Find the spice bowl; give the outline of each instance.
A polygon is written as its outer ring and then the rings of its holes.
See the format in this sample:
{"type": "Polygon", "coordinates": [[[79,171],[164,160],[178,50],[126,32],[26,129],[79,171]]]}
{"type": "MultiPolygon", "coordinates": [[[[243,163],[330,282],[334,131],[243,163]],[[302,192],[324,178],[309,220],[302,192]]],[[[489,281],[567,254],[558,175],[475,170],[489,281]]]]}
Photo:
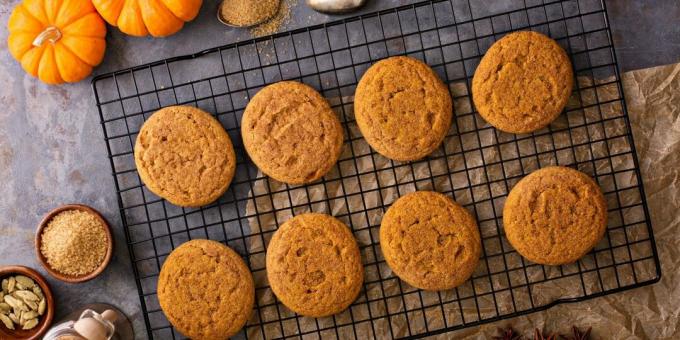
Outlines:
{"type": "Polygon", "coordinates": [[[39,317],[39,321],[37,325],[31,329],[24,330],[17,326],[15,330],[9,329],[0,321],[0,339],[11,339],[24,340],[41,339],[52,323],[54,316],[54,301],[52,293],[45,279],[35,270],[24,266],[2,266],[0,269],[0,281],[9,277],[20,275],[30,278],[40,289],[44,297],[46,303],[43,315],[39,317]]]}
{"type": "Polygon", "coordinates": [[[36,232],[35,239],[35,247],[38,260],[48,273],[53,277],[61,281],[69,283],[79,283],[88,281],[93,279],[103,272],[109,263],[111,259],[113,251],[113,237],[108,223],[98,211],[88,206],[79,204],[69,204],[57,208],[49,212],[40,223],[36,232]],[[65,274],[52,268],[44,254],[42,253],[41,248],[43,241],[43,233],[55,216],[67,211],[81,211],[91,214],[104,228],[106,253],[103,260],[96,269],[85,274],[76,276],[65,274]]]}

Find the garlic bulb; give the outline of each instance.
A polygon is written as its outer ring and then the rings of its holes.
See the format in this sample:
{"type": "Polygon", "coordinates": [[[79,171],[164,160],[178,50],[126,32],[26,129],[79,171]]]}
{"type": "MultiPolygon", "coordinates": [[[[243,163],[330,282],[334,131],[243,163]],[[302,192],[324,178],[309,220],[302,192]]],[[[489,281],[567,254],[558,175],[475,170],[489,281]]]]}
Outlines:
{"type": "Polygon", "coordinates": [[[317,11],[327,13],[343,13],[352,11],[358,9],[366,3],[366,0],[306,0],[307,5],[317,11]]]}

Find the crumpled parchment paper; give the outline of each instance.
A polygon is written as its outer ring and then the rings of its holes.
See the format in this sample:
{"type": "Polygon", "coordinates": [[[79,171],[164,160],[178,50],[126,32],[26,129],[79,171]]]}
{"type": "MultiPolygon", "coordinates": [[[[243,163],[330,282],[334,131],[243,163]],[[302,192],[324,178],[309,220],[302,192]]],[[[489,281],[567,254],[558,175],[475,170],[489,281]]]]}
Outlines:
{"type": "MultiPolygon", "coordinates": [[[[353,123],[349,123],[349,141],[337,167],[322,182],[286,190],[286,186],[273,180],[258,181],[254,185],[246,209],[250,224],[252,233],[265,232],[264,241],[250,244],[251,252],[263,251],[277,225],[297,214],[309,211],[322,212],[337,216],[353,228],[362,252],[367,283],[355,305],[334,318],[298,318],[284,306],[261,309],[245,328],[251,338],[289,336],[319,330],[335,337],[335,326],[341,337],[388,338],[419,334],[477,320],[529,309],[547,304],[559,298],[576,297],[631,284],[631,265],[612,265],[651,256],[650,244],[644,223],[634,224],[644,219],[643,210],[625,207],[639,205],[640,198],[620,103],[621,94],[613,79],[595,80],[579,77],[580,90],[570,101],[567,113],[553,123],[554,133],[547,131],[534,139],[521,139],[486,128],[475,134],[470,101],[465,84],[451,84],[457,117],[442,150],[435,152],[429,160],[391,167],[388,160],[378,155],[371,156],[370,149],[353,123]],[[504,198],[522,174],[550,164],[570,165],[579,162],[579,169],[597,177],[610,205],[610,234],[596,248],[596,255],[589,254],[577,264],[560,268],[531,265],[520,271],[522,261],[499,232],[502,227],[498,219],[504,198]],[[420,292],[395,278],[384,262],[378,246],[378,229],[384,209],[400,196],[415,190],[451,191],[457,201],[476,213],[484,241],[485,254],[472,280],[457,289],[438,293],[420,292]],[[490,285],[499,293],[490,295],[490,285]],[[624,244],[641,240],[632,247],[624,244]],[[263,335],[259,323],[265,323],[263,335]]],[[[438,338],[486,339],[498,334],[498,327],[511,326],[528,336],[535,327],[568,335],[573,324],[585,329],[592,326],[594,338],[631,339],[680,339],[680,221],[680,90],[680,64],[625,73],[622,80],[663,274],[662,280],[657,284],[576,303],[562,303],[545,311],[443,334],[438,338]]],[[[650,259],[634,263],[638,282],[657,276],[650,259]]],[[[261,305],[276,303],[270,289],[258,290],[257,299],[261,305]]],[[[350,107],[352,97],[330,98],[331,104],[350,107]]],[[[267,286],[266,275],[256,275],[256,286],[267,286]]],[[[487,126],[482,120],[477,127],[487,126]]]]}

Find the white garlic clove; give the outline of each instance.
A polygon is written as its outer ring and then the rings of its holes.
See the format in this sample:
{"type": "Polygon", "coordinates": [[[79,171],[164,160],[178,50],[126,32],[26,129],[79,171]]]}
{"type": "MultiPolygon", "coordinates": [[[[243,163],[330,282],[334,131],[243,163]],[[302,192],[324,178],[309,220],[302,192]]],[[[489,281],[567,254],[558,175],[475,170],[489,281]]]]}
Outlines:
{"type": "Polygon", "coordinates": [[[325,13],[344,13],[359,9],[361,7],[366,3],[366,0],[306,0],[307,5],[317,11],[325,13]]]}

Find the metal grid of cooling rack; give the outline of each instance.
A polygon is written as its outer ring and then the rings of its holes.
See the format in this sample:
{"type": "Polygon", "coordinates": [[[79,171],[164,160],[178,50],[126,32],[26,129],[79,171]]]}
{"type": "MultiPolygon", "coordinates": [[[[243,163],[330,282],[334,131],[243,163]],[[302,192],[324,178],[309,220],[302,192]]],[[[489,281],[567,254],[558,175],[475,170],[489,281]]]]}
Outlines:
{"type": "Polygon", "coordinates": [[[604,2],[594,0],[510,2],[505,13],[486,13],[483,1],[463,0],[428,1],[173,58],[95,77],[93,87],[111,162],[130,254],[149,337],[156,339],[181,338],[164,317],[155,295],[157,275],[166,256],[177,246],[191,238],[209,238],[226,243],[243,255],[256,280],[256,306],[253,314],[240,336],[248,338],[387,338],[418,337],[476,325],[549,308],[557,303],[583,300],[657,282],[661,274],[621,86],[604,2]],[[316,88],[328,99],[340,117],[346,132],[344,152],[337,166],[321,182],[295,188],[266,179],[247,158],[239,134],[240,118],[249,98],[266,84],[285,79],[299,80],[316,88]],[[514,184],[531,171],[550,164],[573,166],[593,176],[605,191],[610,215],[606,237],[592,252],[575,264],[558,267],[542,266],[525,261],[510,247],[502,231],[502,203],[514,184]],[[360,245],[367,280],[359,298],[348,310],[331,318],[311,319],[295,315],[276,300],[266,282],[264,259],[266,245],[278,224],[289,217],[307,211],[329,212],[350,225],[360,245]],[[470,82],[478,61],[491,44],[508,32],[526,29],[540,31],[556,39],[570,55],[577,78],[574,93],[563,115],[548,127],[526,136],[501,133],[484,122],[471,104],[470,82]],[[425,160],[402,164],[387,160],[370,149],[359,133],[352,111],[353,93],[360,76],[373,62],[392,55],[407,55],[426,61],[449,86],[454,98],[455,113],[452,127],[443,145],[425,160]],[[141,124],[158,108],[177,104],[195,105],[217,116],[233,139],[237,154],[237,174],[229,190],[219,201],[199,209],[177,208],[154,195],[143,186],[135,170],[132,147],[141,124]],[[435,190],[446,193],[476,214],[482,236],[483,256],[473,278],[463,285],[447,292],[423,292],[401,282],[390,272],[380,252],[377,234],[382,213],[400,195],[415,190],[435,190]]]}

